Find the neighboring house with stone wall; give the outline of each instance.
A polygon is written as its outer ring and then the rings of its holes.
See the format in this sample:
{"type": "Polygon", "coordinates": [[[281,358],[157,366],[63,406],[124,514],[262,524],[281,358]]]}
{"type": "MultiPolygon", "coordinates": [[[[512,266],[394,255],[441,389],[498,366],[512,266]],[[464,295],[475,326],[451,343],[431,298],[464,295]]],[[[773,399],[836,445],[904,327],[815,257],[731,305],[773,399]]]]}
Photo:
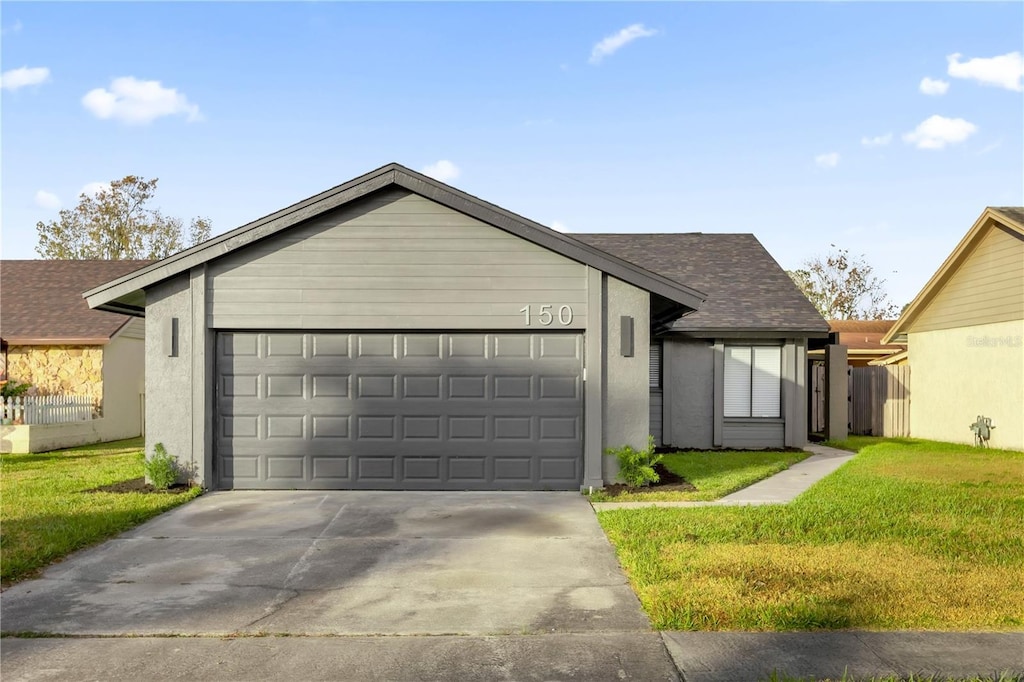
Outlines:
{"type": "Polygon", "coordinates": [[[0,262],[0,379],[31,384],[30,395],[66,395],[89,396],[94,400],[99,418],[80,425],[48,425],[29,439],[23,427],[15,439],[13,432],[4,434],[3,451],[34,451],[137,436],[143,432],[144,354],[145,327],[141,320],[126,315],[89,309],[81,292],[146,265],[151,261],[4,260],[0,262]]]}

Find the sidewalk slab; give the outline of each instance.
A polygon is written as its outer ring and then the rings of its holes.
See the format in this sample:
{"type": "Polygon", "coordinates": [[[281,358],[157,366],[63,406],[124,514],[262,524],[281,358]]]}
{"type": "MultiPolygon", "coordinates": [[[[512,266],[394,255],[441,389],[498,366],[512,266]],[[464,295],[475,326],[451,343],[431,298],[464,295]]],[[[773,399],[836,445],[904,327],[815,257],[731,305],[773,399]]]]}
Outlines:
{"type": "Polygon", "coordinates": [[[596,511],[604,511],[655,507],[668,508],[682,508],[716,506],[746,506],[770,504],[784,504],[791,501],[854,457],[856,453],[819,445],[812,444],[803,448],[812,455],[785,470],[717,500],[708,501],[595,502],[591,504],[596,511]]]}
{"type": "Polygon", "coordinates": [[[42,680],[102,680],[112,682],[135,682],[142,680],[292,681],[449,680],[462,682],[512,680],[570,680],[619,682],[628,680],[677,682],[680,678],[657,632],[491,637],[273,637],[225,639],[206,638],[4,639],[2,643],[3,682],[24,682],[42,680]]]}
{"type": "Polygon", "coordinates": [[[784,633],[662,632],[667,648],[686,682],[726,682],[767,679],[773,672],[795,677],[831,678],[895,675],[970,677],[976,675],[997,676],[1004,672],[1024,674],[1024,633],[875,632],[845,632],[784,633]]]}

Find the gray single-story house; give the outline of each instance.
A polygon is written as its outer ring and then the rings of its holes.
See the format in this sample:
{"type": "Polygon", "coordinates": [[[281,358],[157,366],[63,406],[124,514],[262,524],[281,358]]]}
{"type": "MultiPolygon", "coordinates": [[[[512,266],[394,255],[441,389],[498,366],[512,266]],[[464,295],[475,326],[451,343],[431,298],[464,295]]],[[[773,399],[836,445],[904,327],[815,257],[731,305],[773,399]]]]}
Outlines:
{"type": "Polygon", "coordinates": [[[806,435],[806,341],[827,336],[828,326],[753,236],[729,234],[565,235],[403,167],[391,164],[86,292],[89,306],[146,317],[147,451],[160,441],[206,488],[363,489],[580,489],[613,481],[616,464],[604,449],[627,444],[643,447],[650,433],[660,442],[685,448],[802,446],[806,435]]]}

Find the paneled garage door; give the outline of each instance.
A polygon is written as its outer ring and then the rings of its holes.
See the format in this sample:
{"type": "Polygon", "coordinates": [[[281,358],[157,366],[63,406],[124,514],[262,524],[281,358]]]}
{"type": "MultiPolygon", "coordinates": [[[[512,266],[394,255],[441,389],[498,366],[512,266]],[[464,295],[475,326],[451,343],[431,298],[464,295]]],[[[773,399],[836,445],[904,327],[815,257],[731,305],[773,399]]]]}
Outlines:
{"type": "Polygon", "coordinates": [[[583,337],[578,334],[374,334],[221,332],[217,339],[217,415],[215,466],[220,488],[315,489],[577,489],[582,479],[582,375],[583,337]]]}

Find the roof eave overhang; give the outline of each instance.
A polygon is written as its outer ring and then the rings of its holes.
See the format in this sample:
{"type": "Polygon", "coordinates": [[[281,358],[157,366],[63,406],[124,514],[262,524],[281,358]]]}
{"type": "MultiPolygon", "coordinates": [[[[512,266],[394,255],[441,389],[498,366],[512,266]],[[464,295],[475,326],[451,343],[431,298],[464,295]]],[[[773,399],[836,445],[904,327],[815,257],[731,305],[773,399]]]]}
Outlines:
{"type": "Polygon", "coordinates": [[[110,338],[104,337],[52,337],[48,338],[34,337],[20,337],[14,336],[3,338],[4,342],[9,346],[50,346],[73,345],[105,345],[110,342],[110,338]]]}
{"type": "MultiPolygon", "coordinates": [[[[897,348],[891,349],[855,349],[847,348],[847,354],[853,356],[879,356],[884,357],[898,352],[902,352],[902,349],[897,348]]],[[[807,352],[810,354],[820,354],[824,353],[824,349],[815,349],[807,352]]]]}
{"type": "Polygon", "coordinates": [[[828,330],[814,329],[758,328],[718,328],[684,329],[673,327],[666,331],[667,334],[696,338],[806,338],[828,338],[828,330]]]}
{"type": "Polygon", "coordinates": [[[93,307],[99,310],[137,317],[145,318],[145,309],[140,307],[126,304],[118,300],[113,300],[93,307]]]}
{"type": "Polygon", "coordinates": [[[90,307],[126,314],[144,315],[144,310],[118,301],[157,283],[282,231],[305,220],[342,206],[379,190],[392,186],[401,187],[574,260],[694,310],[698,309],[707,297],[703,293],[588,245],[556,231],[396,164],[391,164],[252,222],[146,267],[83,293],[90,307]]]}
{"type": "Polygon", "coordinates": [[[986,228],[999,225],[1024,237],[1024,224],[993,207],[987,207],[970,229],[940,266],[913,300],[908,304],[899,318],[881,340],[881,344],[900,343],[907,343],[907,335],[913,323],[969,255],[980,235],[986,228]]]}

